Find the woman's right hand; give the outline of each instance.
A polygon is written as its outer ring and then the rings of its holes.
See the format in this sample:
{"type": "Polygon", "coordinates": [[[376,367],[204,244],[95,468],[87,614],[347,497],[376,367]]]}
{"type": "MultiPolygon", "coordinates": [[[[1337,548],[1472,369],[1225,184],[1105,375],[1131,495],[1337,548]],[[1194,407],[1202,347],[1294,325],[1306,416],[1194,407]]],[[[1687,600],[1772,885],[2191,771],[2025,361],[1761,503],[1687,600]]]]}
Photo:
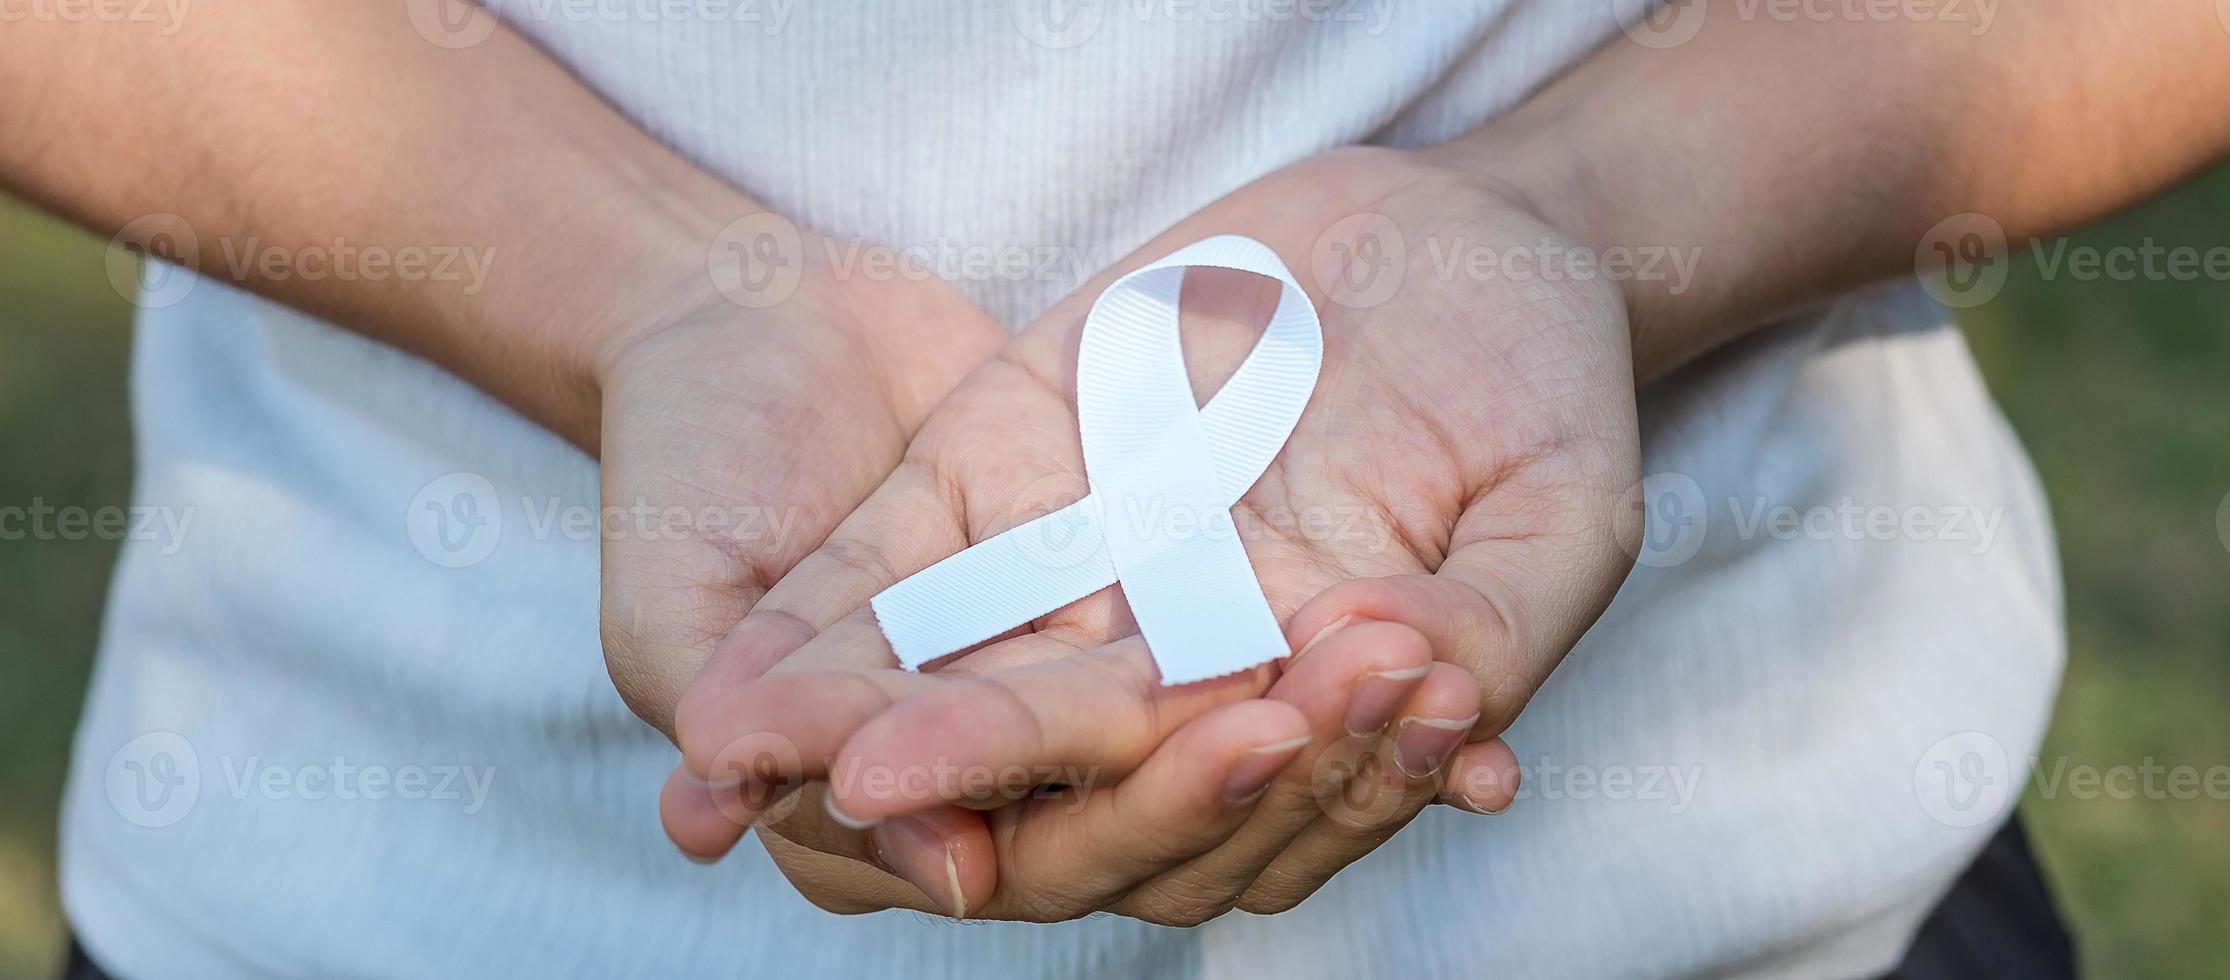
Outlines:
{"type": "MultiPolygon", "coordinates": [[[[758,242],[711,242],[707,270],[641,320],[649,325],[609,339],[599,359],[603,514],[601,630],[607,665],[616,688],[637,715],[671,737],[676,702],[709,660],[738,684],[771,666],[772,660],[713,655],[717,648],[766,649],[768,640],[732,634],[762,594],[810,552],[893,471],[921,420],[961,378],[1003,344],[1008,333],[951,286],[917,268],[885,276],[837,270],[827,258],[847,251],[766,214],[752,219],[780,232],[758,242]],[[770,253],[752,247],[765,241],[780,243],[770,253]]],[[[724,820],[697,783],[668,786],[668,793],[696,791],[698,806],[667,807],[668,819],[724,820]]],[[[804,624],[760,616],[750,630],[795,630],[798,645],[811,637],[804,624]]],[[[955,834],[982,834],[980,816],[955,810],[955,834]]]]}

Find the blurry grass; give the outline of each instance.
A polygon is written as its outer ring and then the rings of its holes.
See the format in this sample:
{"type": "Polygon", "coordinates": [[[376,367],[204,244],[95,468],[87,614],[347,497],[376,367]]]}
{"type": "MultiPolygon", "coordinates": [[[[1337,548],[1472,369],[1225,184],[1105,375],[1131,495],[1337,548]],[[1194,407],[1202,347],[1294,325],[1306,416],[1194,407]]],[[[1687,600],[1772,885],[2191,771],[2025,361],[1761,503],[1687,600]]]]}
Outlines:
{"type": "MultiPolygon", "coordinates": [[[[128,503],[131,462],[125,391],[129,306],[107,283],[102,242],[56,224],[5,198],[0,198],[0,506],[31,506],[37,498],[53,505],[99,506],[128,503]]],[[[0,541],[0,976],[32,977],[50,974],[62,950],[63,927],[53,884],[55,820],[69,742],[91,661],[115,543],[37,540],[0,541]]]]}
{"type": "MultiPolygon", "coordinates": [[[[2230,762],[2230,552],[2215,516],[2230,488],[2230,283],[2044,281],[2034,261],[2022,256],[2002,297],[1962,318],[1994,393],[2032,453],[2051,497],[2068,591],[2071,654],[2059,709],[2040,764],[2047,770],[2062,757],[2072,766],[2230,766],[2230,762]]],[[[2034,784],[2023,806],[2093,975],[2104,977],[2215,977],[2230,963],[2230,931],[2221,927],[2230,902],[2230,802],[2041,798],[2034,784]]],[[[2230,167],[2075,236],[2077,246],[2230,246],[2230,167]]]]}
{"type": "MultiPolygon", "coordinates": [[[[2068,585],[2072,648],[2068,679],[2042,765],[2064,756],[2073,765],[2230,765],[2230,547],[2216,533],[2216,513],[2230,482],[2230,284],[2043,281],[2035,262],[2021,258],[2002,297],[1962,318],[1993,389],[2034,455],[2053,501],[2068,585]]],[[[106,282],[101,243],[0,200],[0,504],[126,502],[130,469],[124,386],[128,307],[106,282]]],[[[59,954],[63,926],[53,898],[54,820],[68,742],[90,660],[114,546],[95,542],[0,542],[0,976],[41,976],[59,954]]],[[[2230,803],[2038,799],[2033,785],[2024,810],[2096,977],[2212,977],[2230,960],[2230,935],[2219,920],[2230,905],[2230,803]]],[[[2230,246],[2230,167],[2167,197],[2077,235],[2077,245],[2230,246]]]]}

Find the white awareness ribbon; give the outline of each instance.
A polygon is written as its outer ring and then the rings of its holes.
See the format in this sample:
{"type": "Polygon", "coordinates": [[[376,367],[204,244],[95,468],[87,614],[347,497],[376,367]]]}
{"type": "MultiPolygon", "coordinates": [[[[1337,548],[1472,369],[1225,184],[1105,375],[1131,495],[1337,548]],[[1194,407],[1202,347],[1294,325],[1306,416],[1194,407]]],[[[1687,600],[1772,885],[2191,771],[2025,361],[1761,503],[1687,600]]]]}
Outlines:
{"type": "Polygon", "coordinates": [[[1250,238],[1226,235],[1199,241],[1118,279],[1098,297],[1083,328],[1078,367],[1078,418],[1089,496],[968,548],[882,591],[870,603],[900,662],[911,669],[984,641],[1119,581],[1161,676],[1168,686],[1220,676],[1283,657],[1289,651],[1236,532],[1230,508],[1261,475],[1289,437],[1316,386],[1324,347],[1317,311],[1274,251],[1250,238]],[[1283,290],[1263,335],[1234,374],[1203,408],[1194,401],[1179,340],[1179,304],[1185,272],[1195,266],[1239,270],[1278,280],[1283,290]]]}

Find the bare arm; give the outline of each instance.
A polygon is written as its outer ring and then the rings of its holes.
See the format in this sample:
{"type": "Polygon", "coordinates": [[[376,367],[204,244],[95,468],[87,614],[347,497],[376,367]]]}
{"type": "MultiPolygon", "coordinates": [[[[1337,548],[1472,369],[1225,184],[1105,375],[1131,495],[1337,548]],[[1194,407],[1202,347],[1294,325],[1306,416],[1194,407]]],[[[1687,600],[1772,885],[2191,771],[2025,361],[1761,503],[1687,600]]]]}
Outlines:
{"type": "Polygon", "coordinates": [[[177,214],[196,232],[201,270],[432,359],[586,449],[598,445],[597,360],[621,334],[707,292],[705,249],[723,225],[760,207],[656,143],[515,33],[502,29],[471,48],[448,50],[418,33],[403,3],[301,2],[192,4],[175,25],[26,19],[0,33],[0,183],[106,235],[150,214],[177,214]],[[309,278],[238,261],[252,240],[259,250],[331,249],[337,239],[353,249],[467,248],[493,257],[483,285],[457,277],[309,278]]]}
{"type": "Polygon", "coordinates": [[[1552,223],[1593,247],[1671,245],[1702,250],[1695,289],[1675,297],[1660,283],[1626,283],[1640,377],[1652,377],[1782,310],[1913,269],[1914,251],[1939,221],[1973,211],[1994,218],[2014,241],[2070,228],[2148,196],[2230,151],[2230,25],[2209,0],[2167,0],[2138,4],[2051,0],[2003,3],[1984,32],[1978,15],[1966,21],[1777,18],[1753,0],[1687,0],[1661,13],[1674,25],[1652,39],[1693,38],[1661,49],[1622,36],[1508,117],[1430,153],[1447,163],[1488,173],[1530,201],[1552,223]]]}

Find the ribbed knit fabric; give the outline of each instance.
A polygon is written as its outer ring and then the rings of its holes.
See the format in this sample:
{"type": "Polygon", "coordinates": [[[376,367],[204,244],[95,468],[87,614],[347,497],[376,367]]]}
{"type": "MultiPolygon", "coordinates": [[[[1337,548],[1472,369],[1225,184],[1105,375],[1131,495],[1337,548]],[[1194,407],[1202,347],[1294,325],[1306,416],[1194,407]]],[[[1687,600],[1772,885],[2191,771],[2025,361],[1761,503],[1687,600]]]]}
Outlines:
{"type": "MultiPolygon", "coordinates": [[[[1058,925],[956,924],[903,912],[840,919],[804,903],[752,843],[711,869],[688,864],[661,837],[653,801],[675,753],[614,695],[598,650],[596,540],[549,529],[549,510],[597,506],[594,462],[427,363],[210,281],[179,303],[143,314],[134,363],[140,504],[193,513],[183,540],[129,543],[113,586],[100,663],[77,742],[64,827],[63,896],[91,954],[124,977],[821,975],[1050,977],[1855,975],[1890,964],[1934,896],[1990,833],[1991,815],[1929,799],[1931,766],[1995,744],[2016,765],[2035,750],[2062,657],[2057,576],[2040,493],[1945,317],[1909,286],[1853,298],[1724,351],[1644,393],[1647,472],[1676,474],[1677,507],[1651,510],[1694,556],[1644,566],[1509,734],[1528,770],[1525,797],[1498,818],[1433,809],[1294,912],[1174,930],[1108,917],[1058,925]],[[408,514],[455,472],[485,477],[502,524],[485,561],[443,568],[412,545],[408,514]],[[1971,513],[1992,520],[1990,536],[1833,530],[1813,513],[1971,513]]],[[[1063,4],[737,1],[724,21],[663,16],[675,5],[610,0],[597,6],[508,2],[505,15],[657,136],[814,228],[899,245],[1052,256],[1054,274],[960,282],[1001,320],[1019,326],[1093,271],[1220,194],[1315,151],[1361,141],[1413,144],[1454,135],[1505,109],[1617,31],[1605,2],[1339,3],[1334,21],[1287,14],[1312,4],[1090,4],[1065,48],[1036,43],[1063,4]]]]}

